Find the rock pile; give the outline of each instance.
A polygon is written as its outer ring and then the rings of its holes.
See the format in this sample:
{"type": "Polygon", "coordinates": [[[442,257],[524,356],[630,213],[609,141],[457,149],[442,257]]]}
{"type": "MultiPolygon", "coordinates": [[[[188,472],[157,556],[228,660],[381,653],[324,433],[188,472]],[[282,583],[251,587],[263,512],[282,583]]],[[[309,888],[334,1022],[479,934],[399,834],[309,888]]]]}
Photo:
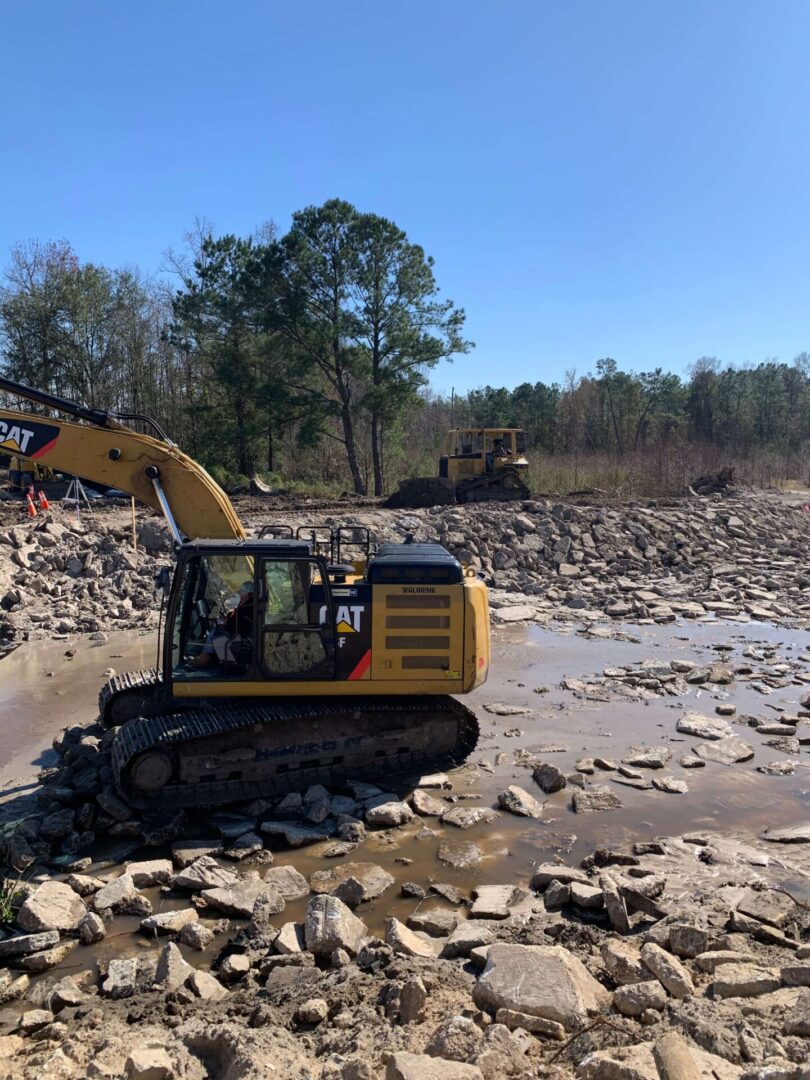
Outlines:
{"type": "Polygon", "coordinates": [[[204,843],[175,843],[171,858],[126,864],[122,875],[105,880],[74,873],[63,881],[47,878],[31,891],[18,911],[18,930],[0,941],[0,1003],[17,1002],[17,1017],[0,1038],[0,1054],[24,1077],[47,1068],[69,1079],[82,1076],[94,1057],[94,1075],[195,1076],[188,1063],[201,1046],[217,1047],[229,1062],[243,1033],[255,1052],[237,1074],[250,1080],[264,1076],[256,1046],[273,1047],[274,1074],[283,1079],[315,1074],[327,1080],[386,1077],[554,1078],[657,1080],[656,1062],[673,1041],[698,1075],[741,1080],[806,1080],[810,1033],[810,914],[781,890],[747,882],[756,851],[723,851],[723,878],[709,871],[712,841],[663,837],[625,851],[598,849],[578,867],[552,863],[538,866],[528,889],[509,884],[476,886],[469,892],[436,885],[431,907],[419,900],[405,922],[388,917],[382,935],[371,932],[362,906],[391,890],[393,879],[373,863],[338,864],[336,871],[313,873],[309,882],[291,866],[269,867],[260,859],[234,869],[204,852],[204,843]],[[97,961],[96,970],[29,980],[52,965],[35,960],[60,947],[81,949],[89,919],[104,926],[120,913],[138,916],[140,935],[156,947],[97,961]],[[155,913],[140,889],[152,887],[167,900],[186,904],[155,913]],[[285,908],[305,899],[303,914],[291,919],[285,908]]]}
{"type": "Polygon", "coordinates": [[[16,525],[0,533],[0,639],[9,642],[38,636],[150,627],[158,621],[153,579],[157,566],[155,555],[163,549],[163,536],[152,529],[142,530],[143,538],[155,537],[148,548],[131,549],[131,530],[94,522],[90,524],[66,517],[62,521],[53,517],[23,525],[16,525]]]}
{"type": "MultiPolygon", "coordinates": [[[[486,504],[401,511],[362,508],[341,516],[313,511],[284,517],[291,524],[356,525],[370,529],[376,541],[440,541],[463,561],[482,571],[492,588],[491,601],[495,622],[571,620],[589,623],[604,620],[664,622],[709,616],[810,624],[810,580],[805,555],[810,535],[810,516],[797,507],[783,505],[763,494],[745,498],[722,498],[611,506],[583,506],[537,500],[511,506],[486,504]]],[[[46,634],[154,627],[158,610],[152,582],[161,560],[171,558],[169,533],[158,518],[141,516],[138,551],[132,551],[130,527],[122,515],[95,513],[80,523],[57,511],[50,517],[0,531],[0,645],[46,634]]],[[[247,526],[258,531],[268,515],[244,511],[247,526]]]]}

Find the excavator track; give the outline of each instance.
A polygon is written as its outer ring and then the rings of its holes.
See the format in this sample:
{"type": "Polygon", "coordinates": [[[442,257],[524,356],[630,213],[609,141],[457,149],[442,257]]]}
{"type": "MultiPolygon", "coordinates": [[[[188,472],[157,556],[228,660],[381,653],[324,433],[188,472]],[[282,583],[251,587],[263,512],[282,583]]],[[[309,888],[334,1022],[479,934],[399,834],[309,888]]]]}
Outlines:
{"type": "Polygon", "coordinates": [[[188,710],[129,720],[118,729],[112,747],[114,776],[119,793],[134,807],[160,810],[199,806],[210,807],[303,789],[316,782],[331,785],[350,779],[380,780],[392,776],[450,767],[463,761],[477,743],[479,726],[474,714],[452,697],[368,697],[353,703],[344,698],[239,700],[227,699],[205,702],[188,710]]]}
{"type": "Polygon", "coordinates": [[[108,728],[117,727],[128,720],[150,714],[161,704],[163,683],[160,674],[156,669],[151,668],[117,674],[104,684],[99,692],[99,717],[103,725],[108,728]]]}

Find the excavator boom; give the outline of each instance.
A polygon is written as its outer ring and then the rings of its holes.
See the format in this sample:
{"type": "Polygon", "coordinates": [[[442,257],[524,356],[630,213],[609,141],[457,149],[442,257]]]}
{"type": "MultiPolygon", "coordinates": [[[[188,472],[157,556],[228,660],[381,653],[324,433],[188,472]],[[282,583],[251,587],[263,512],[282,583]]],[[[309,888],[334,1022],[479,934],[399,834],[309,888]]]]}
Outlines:
{"type": "Polygon", "coordinates": [[[52,395],[47,395],[0,377],[0,389],[73,415],[86,422],[78,423],[0,408],[0,451],[23,456],[53,469],[122,490],[154,509],[163,511],[179,542],[187,538],[244,539],[246,533],[228,497],[203,467],[168,441],[141,434],[125,426],[118,417],[100,411],[87,409],[52,395]]]}

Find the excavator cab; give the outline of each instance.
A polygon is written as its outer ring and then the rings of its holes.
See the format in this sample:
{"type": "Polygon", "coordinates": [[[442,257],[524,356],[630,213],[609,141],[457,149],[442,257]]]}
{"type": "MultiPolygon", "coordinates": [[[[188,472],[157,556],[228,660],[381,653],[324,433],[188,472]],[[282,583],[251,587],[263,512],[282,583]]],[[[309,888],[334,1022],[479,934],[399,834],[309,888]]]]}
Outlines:
{"type": "Polygon", "coordinates": [[[334,619],[329,617],[333,606],[327,562],[302,541],[273,540],[262,543],[240,545],[244,552],[212,542],[195,542],[182,548],[169,602],[164,667],[174,684],[199,681],[332,679],[336,676],[334,619]]]}

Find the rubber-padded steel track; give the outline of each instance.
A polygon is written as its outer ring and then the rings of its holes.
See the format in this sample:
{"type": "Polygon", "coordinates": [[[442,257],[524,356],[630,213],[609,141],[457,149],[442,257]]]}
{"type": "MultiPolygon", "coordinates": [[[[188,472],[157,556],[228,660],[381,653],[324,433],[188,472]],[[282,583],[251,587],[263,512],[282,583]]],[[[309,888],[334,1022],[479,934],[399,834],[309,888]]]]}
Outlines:
{"type": "Polygon", "coordinates": [[[370,779],[375,782],[388,776],[449,767],[460,762],[476,747],[479,725],[473,713],[452,697],[408,697],[293,699],[250,701],[227,699],[201,703],[199,707],[156,717],[131,720],[118,729],[112,748],[116,785],[123,797],[135,807],[155,809],[217,805],[303,789],[313,783],[335,784],[346,779],[370,779]],[[155,791],[137,790],[131,778],[139,759],[156,754],[163,754],[173,770],[170,781],[155,791]]]}

